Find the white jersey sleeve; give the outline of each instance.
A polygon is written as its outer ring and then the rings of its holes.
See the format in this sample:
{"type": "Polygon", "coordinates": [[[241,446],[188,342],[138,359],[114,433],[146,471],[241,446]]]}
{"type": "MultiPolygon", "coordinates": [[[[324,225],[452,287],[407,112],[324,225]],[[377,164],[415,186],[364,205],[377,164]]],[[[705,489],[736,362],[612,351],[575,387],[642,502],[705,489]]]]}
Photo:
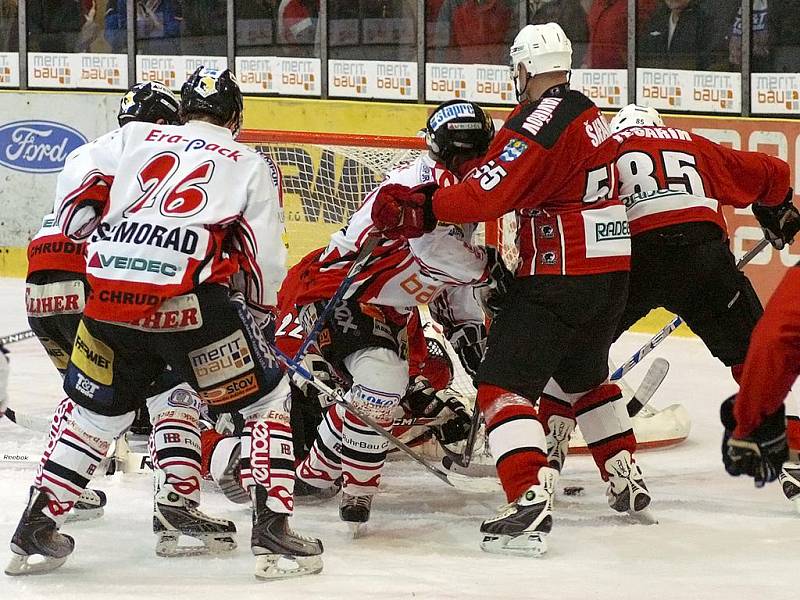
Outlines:
{"type": "Polygon", "coordinates": [[[57,179],[54,209],[61,231],[70,239],[81,242],[85,241],[96,227],[107,202],[110,188],[118,169],[123,147],[123,131],[120,127],[72,151],[65,160],[65,164],[57,179]]]}
{"type": "Polygon", "coordinates": [[[279,167],[268,157],[263,155],[264,163],[263,167],[255,171],[247,188],[248,199],[240,221],[236,225],[234,236],[236,246],[243,256],[245,263],[233,280],[233,286],[244,294],[249,306],[258,316],[277,304],[277,293],[286,274],[286,262],[287,250],[284,217],[282,202],[282,182],[279,167]]]}
{"type": "Polygon", "coordinates": [[[464,227],[452,224],[439,224],[434,231],[408,241],[411,252],[419,266],[421,272],[443,283],[462,285],[475,284],[486,279],[487,259],[485,251],[480,247],[471,245],[468,240],[471,236],[471,226],[464,227]]]}

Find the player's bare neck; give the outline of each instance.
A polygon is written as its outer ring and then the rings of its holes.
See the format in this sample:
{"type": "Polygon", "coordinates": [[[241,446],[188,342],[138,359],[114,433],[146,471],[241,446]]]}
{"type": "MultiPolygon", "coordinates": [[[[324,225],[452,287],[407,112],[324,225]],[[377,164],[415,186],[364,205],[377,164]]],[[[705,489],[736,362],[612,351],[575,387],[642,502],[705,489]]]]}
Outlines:
{"type": "Polygon", "coordinates": [[[521,100],[524,102],[534,102],[538,100],[550,90],[557,87],[568,85],[568,76],[566,72],[552,72],[537,75],[530,79],[521,100]]]}

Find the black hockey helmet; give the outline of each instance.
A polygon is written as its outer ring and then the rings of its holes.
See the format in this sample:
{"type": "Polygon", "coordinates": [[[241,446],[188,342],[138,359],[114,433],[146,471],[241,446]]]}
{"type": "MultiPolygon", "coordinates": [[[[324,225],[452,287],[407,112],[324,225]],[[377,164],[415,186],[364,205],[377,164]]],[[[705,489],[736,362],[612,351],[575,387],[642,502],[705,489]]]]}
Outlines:
{"type": "Polygon", "coordinates": [[[194,113],[206,114],[217,118],[224,123],[235,122],[236,126],[234,130],[234,136],[242,123],[243,101],[241,91],[234,75],[229,69],[217,70],[200,66],[187,80],[182,86],[180,107],[181,119],[185,122],[187,115],[194,113]]]}
{"type": "Polygon", "coordinates": [[[159,82],[152,81],[148,82],[137,83],[121,98],[118,115],[118,122],[121,127],[129,122],[138,121],[156,123],[160,118],[169,124],[179,124],[178,114],[179,102],[177,98],[166,86],[159,82]]]}
{"type": "Polygon", "coordinates": [[[451,170],[455,159],[469,160],[485,153],[495,133],[494,123],[489,115],[476,103],[462,100],[450,100],[439,105],[429,116],[425,130],[425,137],[428,148],[434,158],[442,163],[451,170]]]}

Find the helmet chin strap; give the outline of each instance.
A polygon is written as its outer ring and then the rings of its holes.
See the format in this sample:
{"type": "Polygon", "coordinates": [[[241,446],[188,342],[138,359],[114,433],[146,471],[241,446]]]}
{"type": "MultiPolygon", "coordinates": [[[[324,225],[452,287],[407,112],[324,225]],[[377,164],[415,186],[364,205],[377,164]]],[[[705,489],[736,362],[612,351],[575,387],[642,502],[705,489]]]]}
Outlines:
{"type": "Polygon", "coordinates": [[[522,102],[522,96],[527,88],[528,84],[532,78],[530,74],[526,70],[525,75],[525,83],[520,90],[520,76],[514,76],[515,95],[518,103],[522,102]]]}

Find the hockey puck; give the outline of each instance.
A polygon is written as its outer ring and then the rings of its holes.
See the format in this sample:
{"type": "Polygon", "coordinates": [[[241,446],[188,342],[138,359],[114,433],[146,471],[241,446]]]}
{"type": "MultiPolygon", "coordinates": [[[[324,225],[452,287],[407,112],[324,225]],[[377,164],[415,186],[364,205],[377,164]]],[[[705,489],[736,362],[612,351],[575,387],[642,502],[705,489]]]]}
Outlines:
{"type": "Polygon", "coordinates": [[[565,486],[562,493],[566,496],[578,496],[583,494],[584,488],[583,486],[565,486]]]}

